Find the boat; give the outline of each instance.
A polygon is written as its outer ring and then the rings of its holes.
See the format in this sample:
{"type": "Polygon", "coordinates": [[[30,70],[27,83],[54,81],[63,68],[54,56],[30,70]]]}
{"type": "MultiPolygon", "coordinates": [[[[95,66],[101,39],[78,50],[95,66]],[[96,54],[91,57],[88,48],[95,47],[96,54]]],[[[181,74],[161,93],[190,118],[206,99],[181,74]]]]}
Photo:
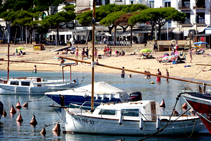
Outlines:
{"type": "Polygon", "coordinates": [[[192,92],[186,92],[180,93],[180,94],[191,108],[195,111],[204,124],[208,130],[211,135],[211,93],[207,91],[206,93],[192,92]]]}
{"type": "MultiPolygon", "coordinates": [[[[46,92],[45,95],[53,100],[57,103],[61,105],[61,103],[60,96],[66,97],[64,99],[65,104],[67,107],[70,103],[74,104],[81,105],[85,102],[87,103],[83,106],[90,106],[91,100],[91,84],[83,86],[80,87],[74,88],[72,88],[67,90],[50,92],[46,92]]],[[[94,104],[104,102],[102,103],[115,102],[123,102],[127,101],[129,97],[127,93],[103,81],[101,81],[99,82],[94,83],[94,102],[96,103],[94,104]]]]}
{"type": "Polygon", "coordinates": [[[38,95],[38,94],[42,95],[46,92],[54,91],[63,90],[79,86],[79,83],[77,78],[72,82],[68,81],[58,80],[47,80],[47,81],[40,77],[21,77],[19,78],[11,78],[7,81],[3,81],[3,79],[0,84],[0,94],[16,94],[31,95],[35,94],[38,95]]]}
{"type": "Polygon", "coordinates": [[[161,108],[158,103],[153,100],[144,100],[140,101],[135,101],[123,103],[102,103],[94,109],[93,113],[80,107],[79,109],[70,108],[66,108],[62,109],[62,115],[63,123],[62,127],[65,133],[85,133],[89,134],[124,135],[151,135],[158,131],[157,135],[172,135],[194,133],[198,133],[207,129],[202,122],[197,116],[193,116],[183,115],[182,116],[176,115],[172,116],[163,114],[161,114],[161,108]]]}

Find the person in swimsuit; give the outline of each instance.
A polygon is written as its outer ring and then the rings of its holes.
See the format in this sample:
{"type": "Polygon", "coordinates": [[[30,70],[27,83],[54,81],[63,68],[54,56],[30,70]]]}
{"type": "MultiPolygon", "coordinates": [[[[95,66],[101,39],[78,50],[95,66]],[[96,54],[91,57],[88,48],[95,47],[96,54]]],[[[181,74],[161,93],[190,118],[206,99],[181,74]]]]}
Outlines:
{"type": "Polygon", "coordinates": [[[85,53],[85,47],[84,47],[81,54],[82,56],[82,60],[83,60],[85,53]]]}
{"type": "Polygon", "coordinates": [[[76,48],[76,52],[75,59],[78,59],[78,54],[79,50],[77,45],[76,48]]]}
{"type": "Polygon", "coordinates": [[[126,77],[125,76],[124,66],[123,68],[122,66],[121,77],[122,78],[126,77]]]}
{"type": "Polygon", "coordinates": [[[190,63],[192,63],[192,58],[193,60],[192,55],[192,53],[193,49],[189,49],[189,53],[191,61],[190,59],[190,63]]]}
{"type": "Polygon", "coordinates": [[[94,52],[94,57],[97,58],[97,53],[98,49],[97,51],[96,46],[94,52]]]}
{"type": "MultiPolygon", "coordinates": [[[[161,81],[161,77],[157,76],[157,82],[160,82],[161,81]]],[[[162,75],[159,69],[158,70],[157,75],[162,75]]]]}
{"type": "MultiPolygon", "coordinates": [[[[169,77],[169,73],[167,68],[166,71],[166,76],[169,77]]],[[[166,78],[167,83],[168,82],[168,78],[166,78]]]]}
{"type": "Polygon", "coordinates": [[[37,69],[35,64],[32,72],[34,73],[37,73],[37,69]]]}

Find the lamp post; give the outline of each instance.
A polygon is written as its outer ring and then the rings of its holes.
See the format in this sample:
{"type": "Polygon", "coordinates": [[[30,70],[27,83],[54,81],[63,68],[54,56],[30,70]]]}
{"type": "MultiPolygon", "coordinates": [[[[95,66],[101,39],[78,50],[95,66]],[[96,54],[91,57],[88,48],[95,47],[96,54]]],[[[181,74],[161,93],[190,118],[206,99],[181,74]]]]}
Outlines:
{"type": "Polygon", "coordinates": [[[9,31],[8,33],[8,45],[9,43],[9,31]]]}

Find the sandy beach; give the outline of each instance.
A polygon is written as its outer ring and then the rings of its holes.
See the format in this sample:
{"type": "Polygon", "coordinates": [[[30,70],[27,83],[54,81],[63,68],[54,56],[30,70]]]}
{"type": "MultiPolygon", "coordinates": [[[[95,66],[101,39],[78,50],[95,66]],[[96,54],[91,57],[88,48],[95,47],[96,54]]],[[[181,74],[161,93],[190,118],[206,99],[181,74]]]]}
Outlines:
{"type": "MultiPolygon", "coordinates": [[[[163,63],[159,63],[154,59],[140,59],[139,55],[130,55],[131,52],[126,52],[125,56],[116,57],[113,50],[111,57],[102,57],[102,59],[98,59],[98,63],[102,64],[122,68],[123,66],[124,68],[144,72],[145,70],[155,74],[157,73],[157,69],[159,68],[161,72],[165,77],[167,68],[169,72],[171,77],[189,78],[193,78],[203,80],[211,80],[211,71],[202,71],[202,69],[206,70],[211,69],[211,66],[207,66],[195,65],[198,64],[207,64],[211,65],[211,56],[207,55],[198,55],[194,54],[192,63],[190,63],[190,57],[188,51],[186,57],[186,62],[177,64],[168,63],[168,64],[163,63]],[[190,65],[190,67],[183,67],[186,65],[190,65]]],[[[10,60],[21,61],[36,62],[38,63],[20,63],[10,62],[10,71],[32,71],[35,64],[37,67],[38,71],[62,71],[61,66],[57,65],[37,64],[40,63],[53,63],[60,64],[61,59],[55,59],[52,57],[57,56],[55,52],[51,52],[46,50],[42,51],[36,51],[31,49],[27,49],[23,50],[26,54],[22,56],[10,56],[10,60]]],[[[73,66],[71,67],[73,72],[91,72],[91,65],[82,63],[83,64],[79,63],[79,65],[73,66]]],[[[120,76],[121,70],[117,70],[103,67],[99,66],[95,66],[95,72],[106,73],[116,73],[120,76]]],[[[0,49],[0,58],[7,60],[7,49],[0,49]]],[[[172,54],[169,51],[165,52],[150,53],[156,58],[162,56],[166,53],[172,54]]],[[[7,62],[1,60],[0,65],[0,70],[7,70],[7,62]]],[[[75,54],[62,54],[60,52],[59,56],[62,56],[71,58],[75,58],[75,54]]],[[[209,54],[211,51],[211,49],[205,50],[205,54],[209,54]]],[[[74,62],[67,59],[65,63],[69,63],[74,62]]],[[[64,71],[69,71],[69,67],[65,67],[64,71]]],[[[132,73],[126,72],[126,77],[132,73]]],[[[102,50],[97,53],[103,55],[102,50]]],[[[91,62],[91,58],[84,60],[91,62]]],[[[81,60],[80,54],[79,59],[81,60]]],[[[88,53],[91,54],[91,51],[88,53]]],[[[15,52],[10,52],[13,53],[15,52]]]]}

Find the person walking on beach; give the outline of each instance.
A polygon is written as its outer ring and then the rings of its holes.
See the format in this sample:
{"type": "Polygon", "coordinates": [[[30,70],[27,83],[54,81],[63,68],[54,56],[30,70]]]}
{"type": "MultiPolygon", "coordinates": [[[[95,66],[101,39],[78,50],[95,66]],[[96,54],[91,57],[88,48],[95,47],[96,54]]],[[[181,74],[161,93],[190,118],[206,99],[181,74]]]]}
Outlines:
{"type": "Polygon", "coordinates": [[[97,51],[98,51],[96,47],[95,46],[94,53],[94,57],[97,58],[97,51]]]}
{"type": "Polygon", "coordinates": [[[81,54],[82,56],[82,61],[84,59],[85,51],[85,47],[84,47],[81,54]]]}
{"type": "Polygon", "coordinates": [[[77,45],[76,48],[75,60],[76,59],[78,59],[78,54],[79,50],[77,45]]]}
{"type": "Polygon", "coordinates": [[[89,58],[89,50],[87,46],[86,53],[86,57],[89,58]]]}
{"type": "Polygon", "coordinates": [[[35,64],[32,72],[34,73],[37,73],[37,69],[35,64]]]}
{"type": "Polygon", "coordinates": [[[157,42],[156,40],[153,48],[154,53],[156,54],[158,47],[157,46],[157,42]]]}
{"type": "MultiPolygon", "coordinates": [[[[157,80],[156,78],[157,82],[160,82],[161,81],[161,77],[157,76],[157,80]]],[[[159,69],[158,68],[157,72],[158,70],[157,75],[162,75],[159,69]]]]}
{"type": "Polygon", "coordinates": [[[192,58],[193,60],[192,55],[192,53],[193,49],[189,49],[189,53],[191,61],[190,59],[190,63],[192,63],[192,58]]]}
{"type": "MultiPolygon", "coordinates": [[[[166,71],[166,76],[169,77],[169,73],[167,68],[166,71]]],[[[167,83],[168,82],[168,78],[166,78],[167,83]]]]}
{"type": "Polygon", "coordinates": [[[126,77],[125,76],[124,66],[123,68],[122,66],[121,77],[122,78],[126,77]]]}

